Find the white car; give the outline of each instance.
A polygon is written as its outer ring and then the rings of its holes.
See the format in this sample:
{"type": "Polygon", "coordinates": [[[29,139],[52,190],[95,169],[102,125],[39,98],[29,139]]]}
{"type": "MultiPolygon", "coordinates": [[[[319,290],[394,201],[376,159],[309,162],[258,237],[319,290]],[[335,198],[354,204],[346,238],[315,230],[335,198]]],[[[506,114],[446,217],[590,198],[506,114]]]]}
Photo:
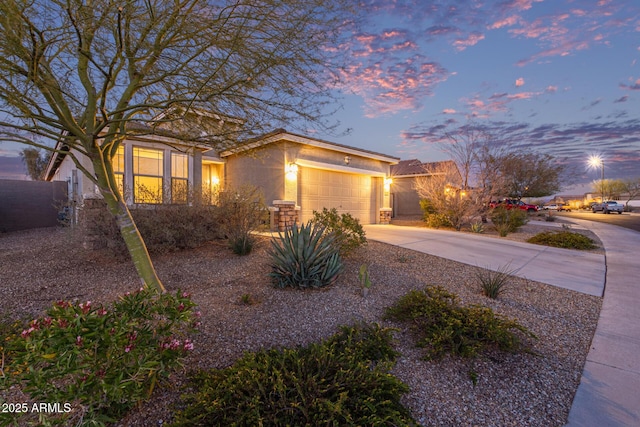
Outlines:
{"type": "Polygon", "coordinates": [[[548,210],[565,211],[569,211],[571,210],[569,205],[559,204],[554,204],[556,203],[552,204],[546,205],[543,206],[543,210],[548,210]]]}

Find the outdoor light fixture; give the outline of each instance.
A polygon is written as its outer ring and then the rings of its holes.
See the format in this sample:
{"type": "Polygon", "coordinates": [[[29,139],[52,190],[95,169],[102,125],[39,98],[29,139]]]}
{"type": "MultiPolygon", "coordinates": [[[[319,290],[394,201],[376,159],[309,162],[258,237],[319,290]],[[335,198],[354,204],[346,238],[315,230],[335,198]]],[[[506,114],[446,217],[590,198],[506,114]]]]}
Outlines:
{"type": "Polygon", "coordinates": [[[347,165],[349,165],[351,159],[350,156],[349,157],[348,155],[344,157],[344,163],[347,165]]]}
{"type": "Polygon", "coordinates": [[[390,189],[390,186],[393,182],[392,178],[385,178],[384,181],[384,189],[387,193],[390,189]]]}
{"type": "Polygon", "coordinates": [[[220,184],[220,178],[216,176],[212,177],[211,181],[214,186],[216,186],[220,184]]]}
{"type": "Polygon", "coordinates": [[[601,156],[593,155],[589,157],[589,165],[594,168],[600,167],[601,169],[601,178],[600,185],[602,201],[604,202],[604,161],[601,156]]]}
{"type": "Polygon", "coordinates": [[[288,163],[285,167],[285,175],[288,180],[293,180],[297,179],[298,167],[298,165],[292,162],[288,163]]]}

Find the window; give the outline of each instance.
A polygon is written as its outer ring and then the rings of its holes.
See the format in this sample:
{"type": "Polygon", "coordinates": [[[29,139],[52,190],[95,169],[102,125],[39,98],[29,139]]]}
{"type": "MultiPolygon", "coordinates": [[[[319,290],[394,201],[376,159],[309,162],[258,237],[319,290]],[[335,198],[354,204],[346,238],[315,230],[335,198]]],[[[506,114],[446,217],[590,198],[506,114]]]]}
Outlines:
{"type": "Polygon", "coordinates": [[[171,153],[171,195],[172,203],[181,204],[187,203],[188,197],[188,157],[186,154],[176,153],[171,153]]]}
{"type": "Polygon", "coordinates": [[[133,169],[134,203],[163,203],[163,151],[153,149],[133,147],[133,169]]]}
{"type": "Polygon", "coordinates": [[[120,193],[120,195],[124,197],[124,146],[120,145],[117,150],[116,154],[112,160],[112,165],[118,190],[120,193]]]}

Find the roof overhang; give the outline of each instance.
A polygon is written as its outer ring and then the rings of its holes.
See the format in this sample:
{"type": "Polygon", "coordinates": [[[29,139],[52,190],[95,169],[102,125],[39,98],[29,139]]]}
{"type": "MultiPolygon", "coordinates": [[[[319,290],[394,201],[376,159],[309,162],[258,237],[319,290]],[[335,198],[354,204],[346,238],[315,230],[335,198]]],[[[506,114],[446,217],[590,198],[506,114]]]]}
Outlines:
{"type": "Polygon", "coordinates": [[[354,155],[393,164],[397,164],[400,160],[399,158],[383,154],[335,143],[303,136],[279,130],[258,138],[234,148],[226,150],[220,153],[220,157],[226,157],[235,154],[256,149],[266,145],[282,141],[287,141],[320,148],[345,154],[354,155]]]}

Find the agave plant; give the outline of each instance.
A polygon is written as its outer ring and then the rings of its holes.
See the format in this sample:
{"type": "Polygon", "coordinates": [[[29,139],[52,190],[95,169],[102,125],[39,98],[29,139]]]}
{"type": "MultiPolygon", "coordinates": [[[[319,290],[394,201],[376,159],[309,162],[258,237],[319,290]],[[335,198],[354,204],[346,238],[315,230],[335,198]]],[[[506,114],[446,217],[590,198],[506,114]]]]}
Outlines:
{"type": "Polygon", "coordinates": [[[272,260],[272,271],[270,275],[275,286],[279,288],[289,287],[300,288],[317,288],[332,284],[340,273],[343,267],[339,252],[339,245],[334,234],[325,234],[325,227],[310,222],[298,228],[294,227],[280,234],[278,239],[273,238],[270,253],[272,260]]]}

